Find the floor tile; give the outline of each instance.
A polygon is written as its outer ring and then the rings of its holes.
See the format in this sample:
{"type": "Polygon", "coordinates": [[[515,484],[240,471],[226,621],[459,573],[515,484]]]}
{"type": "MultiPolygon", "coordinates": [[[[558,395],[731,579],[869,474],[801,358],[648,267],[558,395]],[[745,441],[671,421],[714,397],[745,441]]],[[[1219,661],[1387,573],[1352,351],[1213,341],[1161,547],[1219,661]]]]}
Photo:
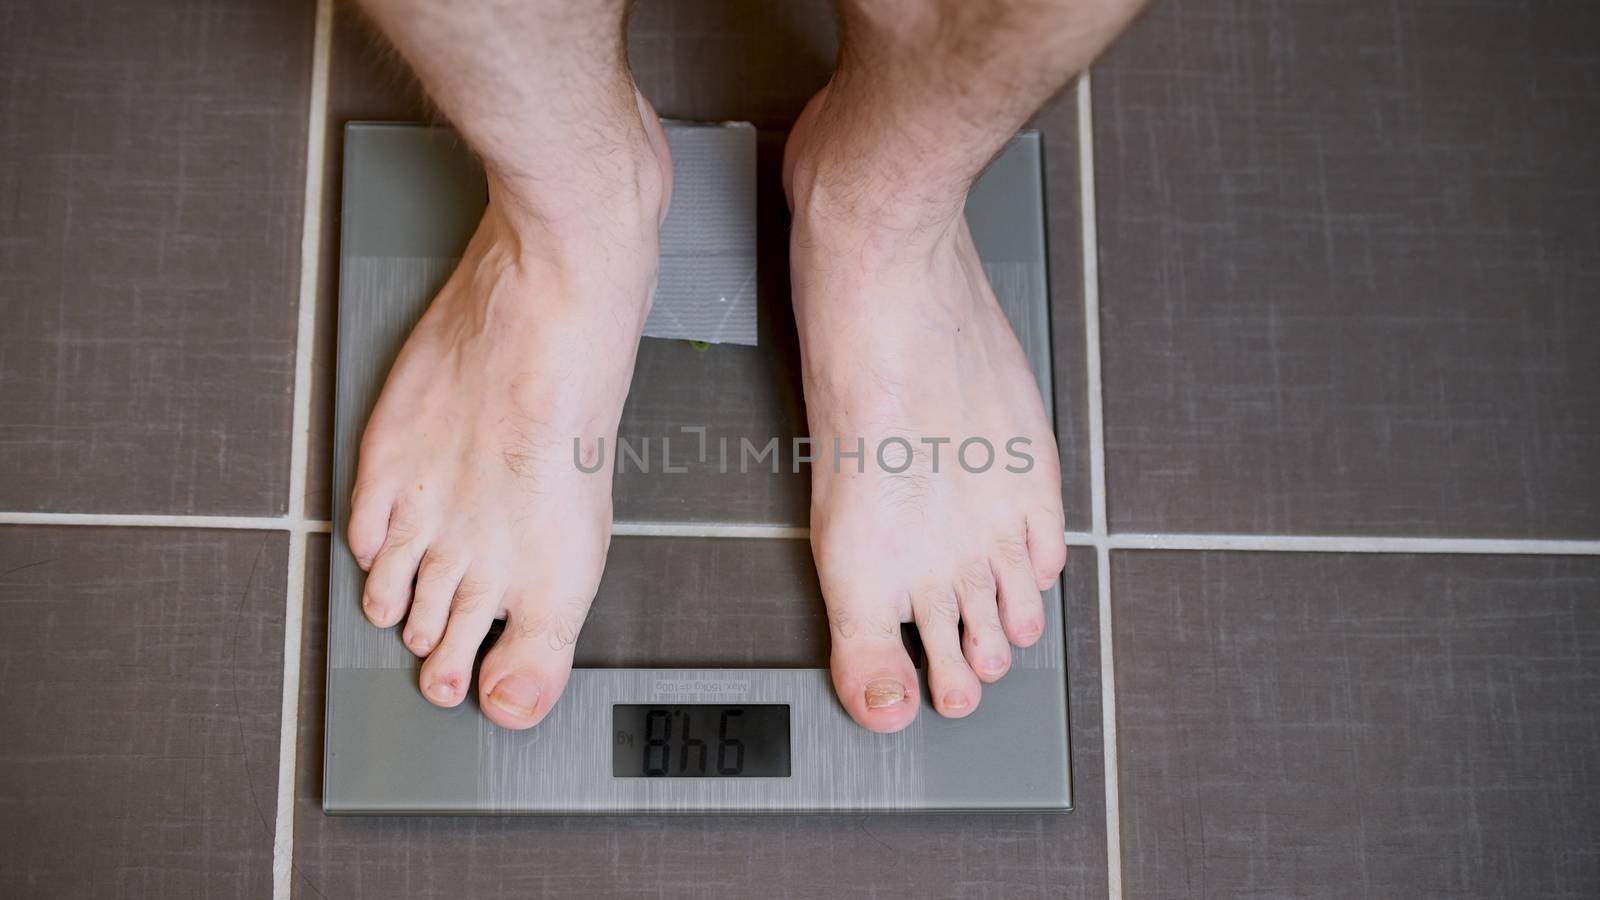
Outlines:
{"type": "Polygon", "coordinates": [[[308,517],[331,519],[333,474],[334,410],[340,222],[340,201],[342,186],[343,128],[348,121],[431,121],[434,117],[413,78],[352,2],[334,4],[326,141],[323,174],[318,282],[318,302],[313,357],[305,506],[308,517]]]}
{"type": "MultiPolygon", "coordinates": [[[[788,309],[787,218],[781,187],[783,136],[806,102],[827,81],[837,46],[831,6],[819,0],[793,4],[681,1],[637,5],[630,21],[630,64],[641,87],[663,116],[704,121],[745,120],[761,129],[759,152],[758,293],[762,302],[763,339],[777,360],[798,360],[798,344],[788,309]]],[[[382,50],[369,25],[347,10],[339,15],[331,86],[329,163],[325,173],[329,189],[324,207],[322,285],[307,504],[313,516],[328,516],[331,490],[333,339],[337,300],[338,166],[342,126],[350,120],[423,120],[431,115],[403,64],[382,50]]],[[[1057,363],[1054,391],[1069,530],[1088,530],[1087,432],[1083,412],[1084,391],[1081,262],[1075,108],[1070,91],[1044,110],[1033,125],[1044,133],[1052,310],[1052,335],[1057,363]]],[[[805,421],[797,377],[759,386],[782,440],[804,433],[805,421]]],[[[672,364],[670,342],[646,341],[638,369],[644,374],[672,364]]],[[[803,518],[803,507],[785,511],[803,518]]]]}
{"type": "Polygon", "coordinates": [[[0,305],[6,311],[0,353],[0,508],[33,511],[271,514],[285,510],[313,2],[263,3],[253,0],[192,0],[178,3],[32,4],[0,14],[0,77],[8,94],[0,112],[0,305]]]}
{"type": "Polygon", "coordinates": [[[1313,0],[1299,3],[1158,3],[1095,70],[1095,120],[1109,496],[1113,528],[1131,531],[1595,537],[1600,526],[1600,356],[1592,344],[1600,329],[1600,142],[1600,58],[1593,51],[1600,6],[1582,3],[1392,3],[1381,0],[1313,0]]]}
{"type": "Polygon", "coordinates": [[[1114,621],[1124,890],[1129,897],[1592,897],[1600,895],[1600,609],[1600,560],[1575,558],[1179,553],[1113,554],[1114,621]]]}
{"type": "Polygon", "coordinates": [[[270,893],[276,806],[287,536],[281,533],[131,529],[0,527],[0,760],[0,897],[261,897],[270,893]]]}
{"type": "MultiPolygon", "coordinates": [[[[296,897],[629,896],[723,896],[858,897],[905,894],[998,897],[1094,896],[1106,892],[1097,610],[1092,550],[1074,550],[1066,584],[1075,784],[1079,809],[1060,815],[464,818],[452,817],[338,818],[323,816],[320,804],[325,626],[326,541],[319,539],[311,547],[302,689],[294,883],[296,897]]],[[[601,603],[623,599],[633,583],[627,580],[602,589],[601,603]]],[[[740,655],[742,638],[733,636],[730,651],[740,655]]],[[[738,627],[771,628],[751,619],[738,627]]]]}

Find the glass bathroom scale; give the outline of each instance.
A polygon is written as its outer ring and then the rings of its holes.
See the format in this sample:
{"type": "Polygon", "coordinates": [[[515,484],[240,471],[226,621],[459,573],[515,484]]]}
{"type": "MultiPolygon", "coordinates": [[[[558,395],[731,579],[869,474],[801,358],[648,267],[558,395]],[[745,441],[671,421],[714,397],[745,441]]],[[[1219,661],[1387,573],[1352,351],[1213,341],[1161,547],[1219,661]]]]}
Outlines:
{"type": "MultiPolygon", "coordinates": [[[[479,713],[475,684],[457,709],[435,708],[417,690],[419,661],[402,645],[398,628],[377,629],[359,608],[363,576],[343,541],[357,447],[387,371],[416,318],[451,271],[487,200],[482,173],[452,131],[418,125],[351,123],[345,133],[338,320],[334,523],[330,584],[323,806],[330,814],[454,814],[976,811],[1064,810],[1072,807],[1063,609],[1059,585],[1044,593],[1047,627],[1036,646],[1015,651],[1011,670],[964,720],[942,719],[925,696],[917,720],[897,735],[875,735],[854,724],[835,698],[827,669],[828,628],[806,537],[809,473],[794,470],[788,448],[806,432],[794,328],[788,305],[783,200],[774,175],[781,144],[764,144],[750,128],[669,125],[676,169],[673,207],[663,231],[661,284],[680,313],[696,300],[754,311],[754,345],[644,338],[619,438],[640,450],[649,472],[619,455],[614,487],[615,534],[603,582],[576,649],[577,667],[561,700],[542,723],[524,733],[501,729],[479,713]],[[776,438],[782,465],[722,463],[743,438],[759,449],[776,438]]],[[[1052,409],[1040,137],[1031,131],[1015,138],[971,192],[967,214],[988,275],[1035,370],[1047,410],[1052,409]]]]}

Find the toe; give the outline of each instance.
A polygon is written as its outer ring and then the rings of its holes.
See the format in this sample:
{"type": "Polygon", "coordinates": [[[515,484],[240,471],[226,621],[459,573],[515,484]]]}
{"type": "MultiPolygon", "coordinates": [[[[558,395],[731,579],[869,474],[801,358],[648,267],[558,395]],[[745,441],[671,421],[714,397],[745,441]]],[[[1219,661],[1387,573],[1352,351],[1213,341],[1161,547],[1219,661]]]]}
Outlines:
{"type": "Polygon", "coordinates": [[[506,629],[484,660],[480,670],[479,685],[480,704],[486,716],[502,727],[517,730],[533,727],[547,715],[563,692],[570,677],[575,641],[588,607],[588,597],[581,602],[551,604],[521,601],[509,606],[506,629]]]}
{"type": "Polygon", "coordinates": [[[1003,630],[1012,644],[1021,647],[1032,646],[1043,632],[1044,618],[1042,600],[1037,578],[1033,570],[1023,534],[1011,536],[997,542],[990,558],[991,568],[997,584],[997,599],[1003,630]]]}
{"type": "Polygon", "coordinates": [[[980,560],[977,564],[967,567],[955,587],[962,623],[964,653],[969,666],[982,682],[994,683],[1007,672],[1011,663],[1011,648],[1001,623],[996,597],[997,588],[988,560],[980,560]]]}
{"type": "Polygon", "coordinates": [[[394,496],[392,490],[371,480],[359,482],[352,495],[350,519],[346,531],[346,536],[350,551],[363,571],[369,570],[386,537],[394,496]]]}
{"type": "Polygon", "coordinates": [[[1042,591],[1048,589],[1059,577],[1066,563],[1067,555],[1063,518],[1056,511],[1031,515],[1026,519],[1027,535],[1027,547],[1037,587],[1042,591]]]}
{"type": "Polygon", "coordinates": [[[981,696],[981,684],[963,656],[958,630],[959,610],[957,597],[947,588],[920,594],[913,602],[913,615],[927,660],[929,689],[935,709],[947,718],[963,718],[975,709],[981,696]]]}
{"type": "Polygon", "coordinates": [[[462,555],[431,546],[422,559],[417,574],[413,599],[403,634],[403,642],[417,656],[426,657],[440,641],[447,623],[452,600],[467,568],[462,555]]]}
{"type": "Polygon", "coordinates": [[[399,622],[408,610],[419,563],[426,549],[426,543],[422,530],[413,517],[403,514],[397,509],[389,524],[388,533],[383,546],[374,559],[365,581],[362,605],[368,619],[378,627],[389,627],[399,622]]]}
{"type": "Polygon", "coordinates": [[[877,610],[851,608],[829,604],[829,615],[832,646],[830,667],[835,688],[842,704],[854,721],[871,731],[887,733],[903,730],[915,717],[920,700],[916,673],[901,638],[899,620],[890,603],[877,610]]]}
{"type": "Polygon", "coordinates": [[[422,666],[419,682],[423,694],[430,702],[446,707],[458,705],[466,695],[477,653],[496,614],[504,589],[498,583],[479,576],[469,570],[461,580],[452,600],[448,621],[442,638],[422,666]]]}

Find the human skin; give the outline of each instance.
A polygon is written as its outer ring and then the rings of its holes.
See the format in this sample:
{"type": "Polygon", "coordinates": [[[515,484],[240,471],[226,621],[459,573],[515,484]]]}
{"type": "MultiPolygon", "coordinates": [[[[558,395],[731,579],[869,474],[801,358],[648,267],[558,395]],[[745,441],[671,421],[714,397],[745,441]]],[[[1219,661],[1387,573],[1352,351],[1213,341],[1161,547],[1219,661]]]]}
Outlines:
{"type": "MultiPolygon", "coordinates": [[[[793,214],[790,263],[810,432],[817,448],[903,436],[916,449],[905,472],[812,466],[811,538],[831,627],[833,680],[842,705],[864,728],[901,730],[918,714],[917,676],[899,638],[901,623],[915,621],[927,655],[930,692],[939,715],[967,716],[1009,667],[1012,647],[1035,643],[1045,625],[1041,596],[1066,562],[1059,469],[1052,430],[1026,360],[985,277],[961,210],[975,177],[1041,104],[1100,53],[1138,11],[1142,0],[850,0],[840,5],[842,48],[834,77],[806,108],[785,146],[785,185],[793,214]],[[1036,464],[1021,474],[997,465],[980,476],[955,465],[951,446],[937,471],[921,437],[983,437],[998,449],[1024,438],[1036,464]]],[[[671,199],[671,160],[658,119],[627,70],[622,0],[434,3],[423,0],[364,0],[363,5],[485,165],[490,202],[459,266],[418,324],[395,362],[362,440],[347,538],[367,577],[362,606],[375,626],[402,626],[404,644],[423,659],[419,687],[430,702],[451,707],[466,699],[475,657],[495,617],[507,627],[480,665],[477,696],[486,716],[508,729],[532,728],[557,702],[570,675],[574,646],[603,571],[612,523],[611,486],[617,428],[657,273],[659,228],[671,199]],[[587,456],[574,466],[574,440],[587,456]]]]}

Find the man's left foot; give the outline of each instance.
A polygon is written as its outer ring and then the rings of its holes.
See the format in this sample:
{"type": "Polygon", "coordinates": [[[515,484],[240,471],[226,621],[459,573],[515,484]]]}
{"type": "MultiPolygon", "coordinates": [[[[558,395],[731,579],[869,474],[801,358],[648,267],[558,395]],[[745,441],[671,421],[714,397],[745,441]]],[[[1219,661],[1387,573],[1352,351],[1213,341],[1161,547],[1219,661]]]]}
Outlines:
{"type": "Polygon", "coordinates": [[[913,721],[920,701],[916,673],[900,639],[900,624],[915,621],[926,654],[932,705],[945,717],[964,717],[979,705],[983,683],[998,681],[1010,667],[1012,647],[1036,643],[1046,623],[1040,595],[1062,572],[1066,556],[1059,465],[1053,434],[1032,371],[989,285],[958,201],[932,216],[927,205],[906,206],[907,194],[891,180],[862,171],[838,173],[815,152],[830,137],[831,119],[823,93],[807,108],[786,149],[786,180],[794,213],[790,263],[813,453],[811,541],[830,619],[833,683],[844,706],[856,722],[876,732],[898,731],[913,721]],[[845,454],[866,450],[834,467],[835,440],[845,454]]]}

